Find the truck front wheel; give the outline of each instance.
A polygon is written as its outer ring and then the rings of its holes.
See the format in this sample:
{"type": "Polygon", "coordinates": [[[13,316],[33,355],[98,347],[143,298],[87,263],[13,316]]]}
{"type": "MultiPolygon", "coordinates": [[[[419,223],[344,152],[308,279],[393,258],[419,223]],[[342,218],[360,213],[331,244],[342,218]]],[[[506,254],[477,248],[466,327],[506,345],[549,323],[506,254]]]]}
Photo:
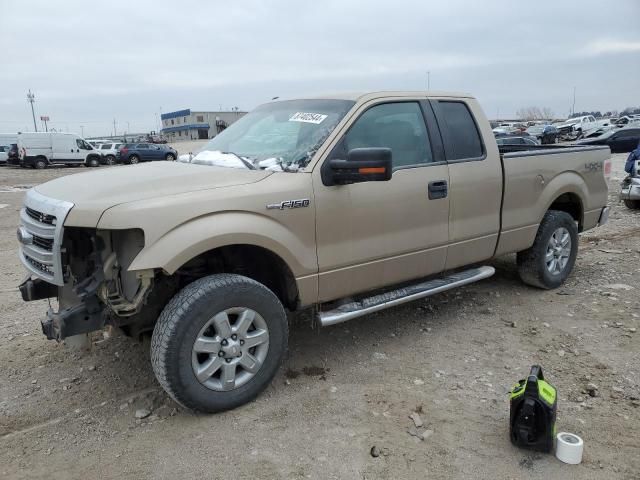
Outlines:
{"type": "Polygon", "coordinates": [[[160,384],[173,399],[187,408],[210,413],[234,408],[250,401],[265,389],[276,373],[286,353],[288,341],[288,324],[283,306],[273,292],[263,285],[249,278],[233,274],[217,274],[202,278],[190,284],[176,294],[163,310],[154,329],[151,345],[151,359],[154,372],[160,384]]]}
{"type": "Polygon", "coordinates": [[[625,206],[630,209],[640,209],[640,200],[633,200],[625,199],[624,202],[625,206]]]}
{"type": "Polygon", "coordinates": [[[546,213],[541,222],[533,245],[528,249],[517,253],[518,272],[523,282],[533,286],[545,289],[556,288],[563,284],[573,269],[578,249],[578,230],[574,220],[567,212],[551,210],[546,213]]]}

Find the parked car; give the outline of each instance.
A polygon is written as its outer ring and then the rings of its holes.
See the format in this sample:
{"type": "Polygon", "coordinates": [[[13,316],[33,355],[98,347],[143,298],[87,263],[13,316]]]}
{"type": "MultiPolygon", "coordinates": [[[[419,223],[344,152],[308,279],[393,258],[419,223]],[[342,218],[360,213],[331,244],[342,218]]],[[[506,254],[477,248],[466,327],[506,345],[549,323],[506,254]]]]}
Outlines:
{"type": "Polygon", "coordinates": [[[120,143],[104,143],[99,145],[97,149],[100,153],[102,158],[101,163],[109,165],[114,165],[118,160],[118,155],[120,148],[124,145],[121,141],[120,143]]]}
{"type": "Polygon", "coordinates": [[[538,139],[541,144],[552,144],[557,143],[558,139],[558,131],[556,127],[552,125],[536,125],[529,127],[526,131],[529,135],[538,139]]]}
{"type": "Polygon", "coordinates": [[[625,128],[609,131],[597,137],[580,140],[577,143],[581,145],[608,145],[613,153],[621,153],[630,152],[635,149],[640,141],[640,127],[625,127],[625,128]]]}
{"type": "Polygon", "coordinates": [[[0,145],[0,165],[6,165],[8,162],[8,156],[9,148],[11,148],[7,145],[0,145]]]}
{"type": "Polygon", "coordinates": [[[538,141],[535,137],[527,136],[501,136],[496,138],[497,145],[539,145],[538,141]]]}
{"type": "Polygon", "coordinates": [[[40,132],[36,133],[22,133],[18,135],[18,149],[21,166],[41,169],[54,164],[77,165],[85,165],[91,167],[99,167],[101,157],[98,151],[84,139],[74,134],[54,132],[40,132]]]}
{"type": "Polygon", "coordinates": [[[312,309],[319,325],[329,326],[490,277],[494,257],[517,252],[517,269],[523,282],[541,289],[559,288],[569,277],[578,253],[579,233],[607,222],[607,177],[611,167],[608,147],[551,147],[529,151],[511,146],[498,147],[479,103],[469,95],[402,92],[375,93],[270,102],[253,111],[212,139],[190,163],[168,162],[160,169],[151,164],[139,165],[130,176],[114,168],[55,179],[28,191],[20,215],[19,258],[31,276],[19,287],[25,302],[58,297],[58,304],[42,314],[42,332],[50,339],[60,340],[113,325],[134,336],[153,331],[150,362],[161,386],[182,406],[206,412],[226,410],[249,402],[268,386],[283,361],[288,343],[288,313],[312,309]],[[35,244],[41,235],[48,236],[47,251],[35,244]]]}
{"type": "Polygon", "coordinates": [[[178,155],[177,151],[168,145],[160,144],[138,143],[136,144],[126,144],[119,148],[117,160],[126,164],[136,164],[140,162],[159,160],[167,160],[172,161],[176,159],[178,155]]]}

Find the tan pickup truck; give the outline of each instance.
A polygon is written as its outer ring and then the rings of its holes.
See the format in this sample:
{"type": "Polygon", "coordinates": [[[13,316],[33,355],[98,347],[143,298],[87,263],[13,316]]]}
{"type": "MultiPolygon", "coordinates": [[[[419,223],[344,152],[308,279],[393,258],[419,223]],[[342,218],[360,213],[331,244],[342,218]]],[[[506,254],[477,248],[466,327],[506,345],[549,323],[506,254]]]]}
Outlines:
{"type": "Polygon", "coordinates": [[[500,152],[488,122],[476,100],[469,95],[431,92],[382,92],[272,102],[259,107],[209,142],[200,153],[183,161],[117,167],[58,178],[28,191],[19,219],[20,256],[31,277],[20,286],[24,300],[59,297],[58,311],[50,309],[41,323],[47,338],[60,340],[112,325],[135,337],[152,330],[151,361],[159,382],[174,399],[187,407],[209,412],[232,408],[253,399],[273,378],[287,350],[288,326],[286,312],[313,306],[319,325],[330,325],[486,278],[495,270],[484,264],[497,256],[516,252],[521,280],[540,289],[561,286],[573,268],[578,248],[578,233],[606,222],[608,212],[606,175],[609,169],[609,147],[505,146],[500,152]]]}

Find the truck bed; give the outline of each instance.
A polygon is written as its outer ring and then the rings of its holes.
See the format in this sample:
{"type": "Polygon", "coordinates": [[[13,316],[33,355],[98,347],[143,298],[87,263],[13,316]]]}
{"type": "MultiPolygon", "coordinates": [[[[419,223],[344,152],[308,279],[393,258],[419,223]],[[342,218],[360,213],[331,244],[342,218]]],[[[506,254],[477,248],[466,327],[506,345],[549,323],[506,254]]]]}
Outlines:
{"type": "Polygon", "coordinates": [[[499,147],[503,170],[503,203],[500,239],[496,253],[498,255],[520,250],[522,245],[531,245],[535,238],[540,218],[555,203],[569,202],[577,197],[582,208],[575,215],[580,231],[591,228],[597,225],[602,206],[606,204],[608,191],[604,175],[604,162],[611,155],[608,146],[505,145],[499,147]]]}

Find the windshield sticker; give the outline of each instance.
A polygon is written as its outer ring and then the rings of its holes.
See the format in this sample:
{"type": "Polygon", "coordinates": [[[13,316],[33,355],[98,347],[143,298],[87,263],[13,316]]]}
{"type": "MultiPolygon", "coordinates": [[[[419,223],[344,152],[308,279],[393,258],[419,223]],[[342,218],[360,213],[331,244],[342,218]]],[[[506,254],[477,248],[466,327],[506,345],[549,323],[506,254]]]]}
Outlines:
{"type": "Polygon", "coordinates": [[[290,117],[289,121],[296,122],[303,122],[305,123],[320,124],[329,116],[324,114],[303,112],[298,112],[290,117]]]}

